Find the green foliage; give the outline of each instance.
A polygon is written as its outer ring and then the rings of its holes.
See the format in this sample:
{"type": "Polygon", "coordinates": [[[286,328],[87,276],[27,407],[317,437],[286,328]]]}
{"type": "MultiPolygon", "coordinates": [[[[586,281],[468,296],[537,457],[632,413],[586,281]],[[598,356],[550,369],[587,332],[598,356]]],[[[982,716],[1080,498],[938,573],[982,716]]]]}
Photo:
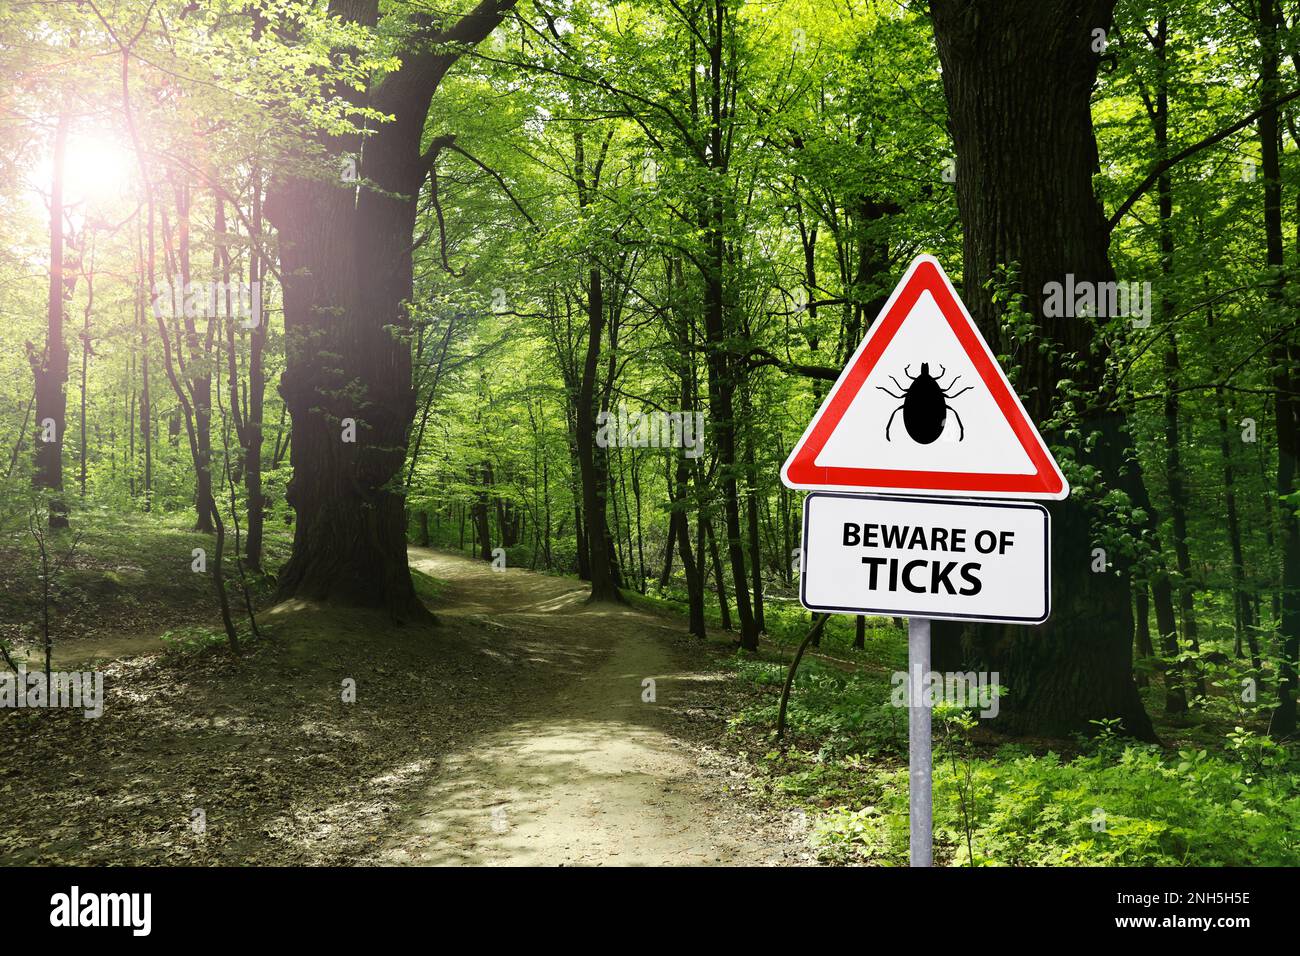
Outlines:
{"type": "Polygon", "coordinates": [[[227,639],[224,631],[216,630],[206,626],[192,625],[165,630],[160,636],[160,640],[166,645],[168,652],[182,655],[193,654],[224,646],[227,639]]]}
{"type": "Polygon", "coordinates": [[[425,603],[435,607],[446,587],[446,582],[435,578],[423,572],[413,568],[411,574],[416,593],[425,603]]]}
{"type": "MultiPolygon", "coordinates": [[[[787,714],[790,732],[799,739],[812,738],[822,741],[819,754],[829,757],[851,754],[878,754],[906,752],[906,712],[888,704],[887,682],[881,677],[804,659],[792,689],[787,714]]],[[[779,690],[785,681],[786,665],[737,659],[732,665],[741,679],[779,690]]],[[[738,715],[734,720],[734,726],[774,727],[779,702],[774,698],[738,715]]]]}
{"type": "MultiPolygon", "coordinates": [[[[1288,748],[1263,735],[1236,727],[1216,754],[1205,748],[1176,751],[1124,742],[1117,720],[1097,720],[1098,732],[1078,754],[1032,753],[1012,744],[993,750],[972,742],[979,723],[971,712],[941,707],[934,713],[938,737],[933,774],[936,857],[952,865],[1220,866],[1295,865],[1300,861],[1300,765],[1288,748]]],[[[812,817],[812,839],[820,857],[828,862],[906,865],[908,837],[908,780],[905,766],[907,711],[887,705],[887,690],[880,680],[811,662],[798,678],[789,709],[795,748],[767,752],[757,763],[774,798],[794,803],[812,817]]],[[[733,665],[738,678],[766,690],[778,689],[785,676],[782,665],[743,660],[733,665]]],[[[772,727],[776,705],[766,693],[733,720],[733,729],[772,727]]]]}
{"type": "MultiPolygon", "coordinates": [[[[800,496],[781,485],[778,469],[912,255],[931,251],[959,278],[964,246],[953,176],[954,148],[932,29],[924,4],[729,1],[720,24],[689,4],[576,2],[521,6],[441,80],[422,126],[428,173],[417,189],[409,311],[416,421],[389,490],[429,520],[432,546],[478,552],[504,547],[509,566],[574,574],[595,516],[584,513],[576,425],[600,409],[709,411],[720,392],[737,451],[726,461],[713,418],[699,459],[664,448],[604,447],[595,455],[608,534],[624,587],[637,606],[684,611],[687,581],[668,532],[671,514],[685,515],[713,632],[737,617],[724,504],[740,510],[747,576],[762,578],[765,649],[790,654],[810,625],[797,599],[800,496]],[[577,401],[589,353],[595,362],[594,408],[577,401]],[[594,274],[604,293],[593,324],[594,274]]],[[[292,428],[275,383],[286,369],[282,270],[293,266],[264,207],[272,181],[296,176],[352,194],[375,184],[339,175],[389,117],[373,95],[379,82],[419,72],[404,56],[426,5],[386,2],[363,24],[308,0],[168,0],[155,4],[0,4],[0,76],[8,95],[0,125],[0,313],[0,647],[29,644],[36,611],[32,550],[23,533],[32,473],[32,359],[46,350],[52,146],[62,116],[69,123],[64,338],[70,354],[63,456],[65,495],[85,544],[53,595],[58,633],[166,628],[169,645],[199,648],[213,607],[208,578],[190,573],[196,478],[181,406],[162,369],[187,334],[180,319],[155,323],[152,281],[184,269],[206,282],[224,255],[234,276],[247,278],[262,251],[266,331],[263,442],[267,574],[253,577],[254,598],[268,601],[288,548],[292,428]],[[123,158],[122,181],[104,189],[111,157],[123,158]],[[88,623],[77,612],[93,602],[108,620],[88,623]]],[[[1282,268],[1262,262],[1265,195],[1258,127],[1249,125],[1167,171],[1167,209],[1148,188],[1109,232],[1116,279],[1152,285],[1149,321],[1083,315],[1051,339],[1018,262],[998,262],[986,287],[1000,320],[984,331],[1023,398],[1051,411],[1040,424],[1092,523],[1077,548],[1104,548],[1108,573],[1124,575],[1178,619],[1174,653],[1161,644],[1135,664],[1154,714],[1171,684],[1182,682],[1192,709],[1167,726],[1179,756],[1126,744],[1107,720],[1078,756],[990,751],[967,714],[939,712],[938,823],[949,860],[974,863],[1294,862],[1293,756],[1263,732],[1284,662],[1282,549],[1300,493],[1286,488],[1275,382],[1295,364],[1297,152],[1294,102],[1282,114],[1282,268]],[[1105,474],[1081,454],[1102,439],[1096,413],[1123,413],[1129,474],[1105,474]],[[1103,355],[1105,409],[1080,370],[1103,355]]],[[[1156,163],[1212,136],[1259,106],[1259,48],[1252,6],[1120,4],[1091,103],[1098,150],[1094,187],[1105,216],[1119,208],[1156,163]],[[1171,104],[1164,142],[1153,110],[1163,97],[1171,104]],[[1156,49],[1153,19],[1170,22],[1167,45],[1156,49]]],[[[826,857],[900,862],[899,777],[906,715],[888,704],[887,676],[905,657],[902,628],[874,618],[859,652],[850,618],[835,617],[795,683],[788,717],[794,745],[761,761],[777,793],[809,803],[826,857]]],[[[248,411],[253,336],[224,315],[200,324],[183,378],[215,374],[214,475],[243,467],[233,409],[248,411]]],[[[762,690],[760,702],[732,718],[737,735],[770,729],[785,666],[738,657],[736,675],[762,690]]],[[[1297,84],[1294,23],[1284,30],[1283,87],[1297,84]]],[[[223,512],[247,515],[247,493],[218,481],[223,512]]],[[[416,572],[416,593],[436,604],[443,584],[416,572]]],[[[355,379],[336,391],[363,407],[367,383],[355,379]]]]}

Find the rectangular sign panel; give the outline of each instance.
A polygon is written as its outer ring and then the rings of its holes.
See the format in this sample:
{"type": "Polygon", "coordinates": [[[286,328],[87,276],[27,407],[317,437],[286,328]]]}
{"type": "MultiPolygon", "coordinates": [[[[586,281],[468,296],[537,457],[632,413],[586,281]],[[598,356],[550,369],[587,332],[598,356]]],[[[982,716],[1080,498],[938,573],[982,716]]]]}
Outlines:
{"type": "Polygon", "coordinates": [[[986,501],[977,502],[813,492],[805,499],[801,564],[801,603],[815,612],[890,615],[976,621],[1042,623],[1050,614],[1050,521],[1048,511],[1038,504],[986,501]]]}

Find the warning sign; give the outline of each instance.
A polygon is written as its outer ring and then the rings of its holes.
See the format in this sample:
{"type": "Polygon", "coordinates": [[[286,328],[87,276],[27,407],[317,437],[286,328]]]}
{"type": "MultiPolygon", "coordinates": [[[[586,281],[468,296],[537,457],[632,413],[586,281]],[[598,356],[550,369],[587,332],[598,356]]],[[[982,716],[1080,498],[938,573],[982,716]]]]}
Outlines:
{"type": "Polygon", "coordinates": [[[805,607],[817,612],[888,615],[980,621],[1042,623],[1050,614],[1049,514],[1040,504],[993,501],[974,502],[813,492],[805,498],[801,571],[801,601],[805,607]]]}
{"type": "Polygon", "coordinates": [[[782,480],[790,488],[987,498],[1063,499],[1070,490],[1059,468],[942,268],[932,256],[915,259],[781,469],[782,480]]]}

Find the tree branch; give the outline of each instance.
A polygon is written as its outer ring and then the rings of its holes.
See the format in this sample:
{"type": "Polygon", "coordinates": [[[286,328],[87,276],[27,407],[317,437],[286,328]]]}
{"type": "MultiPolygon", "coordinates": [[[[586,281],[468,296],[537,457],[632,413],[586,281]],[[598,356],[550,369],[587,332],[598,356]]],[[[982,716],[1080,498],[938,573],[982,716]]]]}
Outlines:
{"type": "Polygon", "coordinates": [[[1300,88],[1248,114],[1241,120],[1187,147],[1153,166],[1149,174],[1142,182],[1116,210],[1108,220],[1108,229],[1113,230],[1123,217],[1150,188],[1157,183],[1161,175],[1179,163],[1201,151],[1220,142],[1254,122],[1264,114],[1300,97],[1300,88]]]}
{"type": "Polygon", "coordinates": [[[822,380],[837,381],[842,371],[833,367],[806,365],[784,360],[764,348],[753,347],[745,357],[749,369],[765,366],[774,366],[787,373],[822,380]]]}
{"type": "Polygon", "coordinates": [[[533,228],[539,228],[537,223],[526,210],[515,196],[498,172],[489,167],[476,157],[453,142],[448,142],[446,147],[466,158],[492,177],[499,185],[515,206],[533,228]]]}

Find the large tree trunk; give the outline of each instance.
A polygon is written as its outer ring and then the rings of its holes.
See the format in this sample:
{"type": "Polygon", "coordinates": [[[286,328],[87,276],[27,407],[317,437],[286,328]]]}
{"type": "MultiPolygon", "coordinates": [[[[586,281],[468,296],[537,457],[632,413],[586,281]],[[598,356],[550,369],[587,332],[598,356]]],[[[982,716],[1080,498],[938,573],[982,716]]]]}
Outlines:
{"type": "MultiPolygon", "coordinates": [[[[415,412],[407,308],[413,289],[412,240],[418,195],[432,159],[420,149],[432,95],[463,47],[483,39],[499,23],[514,0],[485,0],[444,31],[423,14],[411,18],[410,37],[398,52],[402,68],[388,73],[366,94],[367,105],[393,119],[376,125],[362,145],[360,136],[321,137],[341,170],[346,152],[361,153],[359,172],[363,187],[318,176],[278,178],[268,192],[265,212],[279,232],[284,295],[286,362],[279,389],[292,417],[291,461],[294,469],[286,497],[297,513],[293,552],[280,577],[280,595],[388,608],[398,616],[423,616],[407,564],[405,506],[400,473],[415,412]],[[347,441],[349,424],[355,425],[354,441],[347,441]]],[[[333,1],[331,11],[351,21],[372,25],[378,20],[378,2],[333,1]]]]}
{"type": "MultiPolygon", "coordinates": [[[[394,479],[404,460],[409,427],[414,416],[409,347],[400,333],[410,328],[404,304],[411,296],[410,239],[417,182],[407,184],[406,194],[384,198],[363,190],[355,203],[352,189],[329,183],[298,181],[273,187],[266,211],[280,232],[287,361],[279,388],[292,420],[290,456],[293,472],[286,498],[297,514],[293,552],[280,577],[280,595],[390,607],[397,613],[416,612],[417,603],[406,560],[404,498],[394,479]],[[387,251],[388,262],[374,254],[377,248],[387,251]]],[[[395,146],[381,132],[368,147],[383,165],[383,150],[395,146]]]]}
{"type": "MultiPolygon", "coordinates": [[[[1016,382],[1033,419],[1047,421],[1060,379],[1072,378],[1083,394],[1097,397],[1081,426],[1100,435],[1092,449],[1076,448],[1078,459],[1119,483],[1127,440],[1123,419],[1102,384],[1104,360],[1087,321],[1071,317],[1047,318],[1043,313],[1044,285],[1074,273],[1076,281],[1113,282],[1105,217],[1091,186],[1098,159],[1089,102],[1100,58],[1092,47],[1092,30],[1109,28],[1115,0],[930,0],[958,166],[957,198],[964,229],[964,279],[967,302],[987,339],[1000,342],[997,307],[987,286],[1000,265],[1017,264],[1028,310],[1038,317],[1038,342],[1057,346],[1028,356],[1016,382]]],[[[1059,734],[1091,730],[1090,719],[1121,718],[1127,731],[1147,739],[1155,736],[1131,675],[1132,611],[1127,580],[1112,572],[1093,573],[1091,547],[1103,525],[1099,510],[1077,492],[1074,499],[1053,505],[1053,618],[1040,629],[989,625],[969,629],[968,652],[1012,690],[997,723],[1007,731],[1059,734]]]]}

